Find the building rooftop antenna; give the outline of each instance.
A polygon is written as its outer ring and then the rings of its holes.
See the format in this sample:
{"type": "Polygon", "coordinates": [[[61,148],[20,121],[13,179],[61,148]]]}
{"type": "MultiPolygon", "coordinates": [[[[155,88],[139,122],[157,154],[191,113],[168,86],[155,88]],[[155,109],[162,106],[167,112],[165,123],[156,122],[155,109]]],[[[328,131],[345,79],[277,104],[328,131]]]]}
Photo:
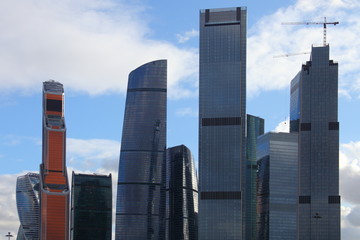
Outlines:
{"type": "Polygon", "coordinates": [[[318,24],[322,24],[323,26],[323,45],[326,46],[326,33],[327,25],[329,25],[330,24],[335,26],[336,25],[340,23],[338,22],[327,22],[326,17],[324,17],[324,21],[322,22],[284,22],[281,24],[286,25],[303,25],[318,24]]]}

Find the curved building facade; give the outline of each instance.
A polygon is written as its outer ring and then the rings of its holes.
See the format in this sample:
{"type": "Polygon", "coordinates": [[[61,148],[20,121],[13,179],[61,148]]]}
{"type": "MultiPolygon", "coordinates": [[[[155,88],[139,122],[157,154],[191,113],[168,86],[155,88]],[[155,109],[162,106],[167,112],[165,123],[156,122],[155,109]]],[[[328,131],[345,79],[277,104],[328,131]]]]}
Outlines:
{"type": "Polygon", "coordinates": [[[25,175],[17,177],[16,190],[16,200],[19,219],[21,224],[19,230],[18,235],[18,239],[27,239],[25,240],[39,239],[39,183],[40,181],[39,174],[33,173],[28,173],[25,175]]]}
{"type": "Polygon", "coordinates": [[[121,146],[118,181],[116,211],[116,227],[115,231],[116,239],[160,239],[164,238],[165,230],[164,188],[163,183],[162,169],[165,161],[166,141],[166,109],[167,87],[167,60],[158,60],[143,65],[131,72],[129,76],[121,146]]]}
{"type": "Polygon", "coordinates": [[[167,195],[167,224],[168,238],[171,240],[194,240],[198,239],[198,226],[197,222],[198,210],[198,183],[195,166],[191,152],[186,146],[182,145],[167,149],[167,175],[166,179],[167,195]]]}

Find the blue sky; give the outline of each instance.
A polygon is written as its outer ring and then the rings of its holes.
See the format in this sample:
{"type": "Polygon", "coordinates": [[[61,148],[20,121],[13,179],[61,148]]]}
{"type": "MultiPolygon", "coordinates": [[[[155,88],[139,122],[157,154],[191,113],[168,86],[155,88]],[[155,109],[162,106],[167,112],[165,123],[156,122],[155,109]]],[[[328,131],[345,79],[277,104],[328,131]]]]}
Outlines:
{"type": "Polygon", "coordinates": [[[358,124],[360,120],[360,71],[359,67],[360,45],[360,2],[356,0],[290,0],[260,1],[202,0],[195,1],[137,0],[132,1],[116,0],[55,0],[0,1],[0,133],[0,180],[3,184],[0,188],[0,232],[17,231],[18,223],[15,202],[15,182],[18,175],[30,171],[38,171],[41,160],[42,82],[51,79],[63,82],[65,89],[65,115],[67,127],[67,160],[69,171],[111,173],[116,181],[127,80],[130,71],[149,61],[166,58],[168,62],[168,147],[186,143],[197,160],[198,125],[198,22],[200,9],[240,6],[248,6],[247,86],[247,113],[265,118],[266,131],[284,131],[288,125],[289,105],[289,83],[300,69],[302,63],[309,59],[309,54],[274,59],[273,56],[289,53],[309,52],[312,44],[317,45],[322,43],[322,26],[283,26],[281,22],[306,21],[322,21],[325,15],[329,21],[340,21],[338,26],[329,26],[327,38],[330,45],[331,59],[339,62],[339,112],[341,149],[340,153],[343,239],[355,239],[360,233],[360,193],[352,189],[360,180],[360,141],[358,124]]]}

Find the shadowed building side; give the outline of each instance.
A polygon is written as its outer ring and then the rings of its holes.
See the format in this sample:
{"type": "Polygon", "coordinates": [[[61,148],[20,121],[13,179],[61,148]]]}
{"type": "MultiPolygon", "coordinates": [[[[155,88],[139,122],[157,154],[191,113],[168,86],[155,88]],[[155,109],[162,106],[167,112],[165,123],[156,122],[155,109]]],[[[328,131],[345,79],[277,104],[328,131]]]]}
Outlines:
{"type": "Polygon", "coordinates": [[[43,240],[65,240],[69,239],[69,187],[68,183],[65,157],[66,153],[65,149],[66,145],[66,131],[64,115],[64,92],[62,84],[51,80],[43,83],[43,160],[40,166],[40,217],[41,221],[40,230],[40,238],[43,240]]]}
{"type": "Polygon", "coordinates": [[[168,207],[166,219],[167,220],[168,234],[170,240],[198,240],[198,226],[197,222],[198,208],[198,184],[195,166],[190,150],[185,145],[180,145],[167,149],[167,180],[166,182],[168,207]]]}
{"type": "Polygon", "coordinates": [[[161,239],[165,237],[165,221],[164,188],[162,176],[162,168],[165,162],[166,148],[166,109],[167,87],[167,60],[158,60],[143,65],[131,72],[129,76],[124,119],[121,146],[118,181],[116,211],[116,221],[115,238],[120,240],[127,239],[161,239]]]}
{"type": "Polygon", "coordinates": [[[256,153],[257,149],[257,140],[258,136],[264,134],[264,119],[254,116],[247,114],[246,125],[247,126],[246,131],[246,189],[245,187],[246,195],[246,199],[245,220],[245,231],[246,235],[245,239],[250,240],[255,240],[257,231],[256,217],[257,219],[256,211],[257,171],[258,170],[257,165],[256,153]]]}
{"type": "Polygon", "coordinates": [[[111,173],[110,176],[93,174],[75,174],[73,171],[72,178],[71,205],[71,240],[111,240],[112,232],[112,188],[111,173]]]}

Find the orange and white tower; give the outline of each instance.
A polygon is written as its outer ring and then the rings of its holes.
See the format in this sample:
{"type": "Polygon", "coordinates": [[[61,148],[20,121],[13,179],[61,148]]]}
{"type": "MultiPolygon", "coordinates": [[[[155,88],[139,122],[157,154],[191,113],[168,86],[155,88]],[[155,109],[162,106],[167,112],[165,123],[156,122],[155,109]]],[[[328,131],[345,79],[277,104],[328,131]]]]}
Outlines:
{"type": "Polygon", "coordinates": [[[66,130],[64,116],[64,89],[61,83],[51,80],[43,83],[43,146],[42,163],[40,166],[41,183],[40,194],[40,217],[41,221],[40,228],[40,240],[69,240],[69,188],[67,176],[65,151],[66,143],[66,130]]]}

